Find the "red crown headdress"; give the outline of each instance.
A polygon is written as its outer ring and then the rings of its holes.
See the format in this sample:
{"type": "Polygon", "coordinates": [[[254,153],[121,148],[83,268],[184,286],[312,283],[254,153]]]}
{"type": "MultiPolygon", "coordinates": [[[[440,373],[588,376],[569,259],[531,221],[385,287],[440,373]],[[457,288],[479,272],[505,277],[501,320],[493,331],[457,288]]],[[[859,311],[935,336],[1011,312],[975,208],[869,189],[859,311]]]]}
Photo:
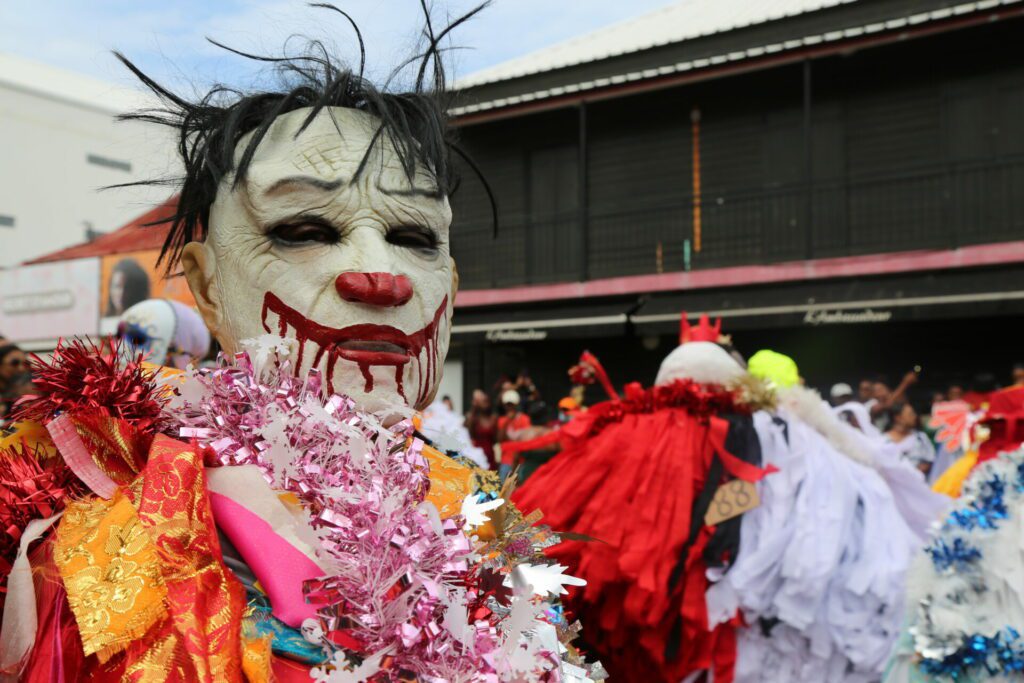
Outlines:
{"type": "Polygon", "coordinates": [[[687,318],[686,311],[681,314],[680,344],[684,344],[688,342],[718,342],[721,336],[721,318],[717,319],[712,327],[708,314],[702,314],[696,327],[691,326],[687,318]]]}

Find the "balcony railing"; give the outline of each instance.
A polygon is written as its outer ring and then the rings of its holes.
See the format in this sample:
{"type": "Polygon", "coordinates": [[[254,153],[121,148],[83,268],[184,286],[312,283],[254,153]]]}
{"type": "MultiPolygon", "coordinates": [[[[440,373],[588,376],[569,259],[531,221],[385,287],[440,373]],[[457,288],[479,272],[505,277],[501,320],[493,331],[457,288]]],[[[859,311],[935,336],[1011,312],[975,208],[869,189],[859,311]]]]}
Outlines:
{"type": "Polygon", "coordinates": [[[923,249],[955,248],[963,245],[1024,239],[1024,157],[997,162],[952,165],[874,178],[784,186],[748,192],[707,187],[700,200],[700,250],[694,232],[695,201],[691,195],[674,204],[592,207],[584,218],[579,212],[549,216],[503,215],[501,234],[492,240],[490,223],[460,223],[457,216],[453,236],[463,287],[474,289],[816,258],[923,249]]]}

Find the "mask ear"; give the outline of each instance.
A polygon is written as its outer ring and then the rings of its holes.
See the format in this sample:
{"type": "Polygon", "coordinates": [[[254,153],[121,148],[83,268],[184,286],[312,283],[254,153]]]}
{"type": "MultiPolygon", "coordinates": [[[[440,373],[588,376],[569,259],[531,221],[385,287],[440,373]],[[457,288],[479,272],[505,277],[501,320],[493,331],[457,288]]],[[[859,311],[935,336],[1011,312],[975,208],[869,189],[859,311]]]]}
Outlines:
{"type": "Polygon", "coordinates": [[[197,307],[207,327],[219,341],[222,337],[220,331],[224,317],[218,288],[215,281],[216,263],[213,251],[205,243],[189,242],[183,249],[180,262],[190,289],[195,299],[197,307]]]}

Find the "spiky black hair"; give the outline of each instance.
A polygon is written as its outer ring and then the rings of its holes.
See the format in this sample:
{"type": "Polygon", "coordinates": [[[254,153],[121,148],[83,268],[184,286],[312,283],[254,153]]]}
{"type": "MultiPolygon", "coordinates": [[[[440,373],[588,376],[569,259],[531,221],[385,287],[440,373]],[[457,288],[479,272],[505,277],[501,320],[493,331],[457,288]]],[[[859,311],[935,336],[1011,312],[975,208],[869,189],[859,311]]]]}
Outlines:
{"type": "Polygon", "coordinates": [[[184,165],[184,174],[179,178],[142,181],[128,184],[171,185],[179,189],[176,214],[154,224],[171,224],[161,251],[160,261],[169,273],[178,263],[184,246],[190,241],[206,239],[210,209],[222,178],[234,172],[234,186],[244,181],[254,153],[276,118],[297,109],[311,108],[296,136],[326,107],[347,107],[367,112],[382,121],[357,170],[356,177],[364,170],[374,147],[385,137],[393,146],[411,184],[418,167],[431,174],[437,196],[451,196],[460,183],[451,154],[459,155],[480,179],[492,205],[492,218],[497,231],[497,210],[492,191],[474,163],[457,144],[447,116],[450,100],[440,44],[451,32],[491,4],[489,0],[449,22],[440,32],[435,30],[427,0],[419,0],[425,19],[423,51],[402,65],[381,89],[364,78],[366,47],[356,22],[345,12],[331,4],[313,3],[309,6],[339,13],[351,25],[359,45],[360,63],[356,72],[334,60],[322,42],[309,40],[304,55],[275,57],[245,53],[208,38],[214,45],[245,58],[274,65],[281,87],[275,91],[249,93],[217,84],[197,101],[190,101],[159,84],[118,51],[113,54],[160,99],[162,106],[121,115],[118,119],[148,122],[171,127],[176,130],[178,151],[184,165]],[[392,91],[390,85],[404,68],[415,66],[417,71],[413,87],[406,91],[392,91]],[[253,133],[236,166],[235,154],[238,143],[248,133],[253,133]]]}

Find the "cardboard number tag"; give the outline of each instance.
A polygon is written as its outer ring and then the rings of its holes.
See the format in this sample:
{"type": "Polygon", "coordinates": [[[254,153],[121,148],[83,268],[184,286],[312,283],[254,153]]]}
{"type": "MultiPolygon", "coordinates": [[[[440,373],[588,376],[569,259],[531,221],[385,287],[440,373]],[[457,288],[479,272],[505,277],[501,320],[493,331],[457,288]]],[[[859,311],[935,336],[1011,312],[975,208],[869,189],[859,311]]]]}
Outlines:
{"type": "Polygon", "coordinates": [[[720,486],[716,491],[705,516],[705,525],[713,526],[742,514],[758,506],[760,502],[757,489],[754,483],[738,479],[734,479],[720,486]]]}

